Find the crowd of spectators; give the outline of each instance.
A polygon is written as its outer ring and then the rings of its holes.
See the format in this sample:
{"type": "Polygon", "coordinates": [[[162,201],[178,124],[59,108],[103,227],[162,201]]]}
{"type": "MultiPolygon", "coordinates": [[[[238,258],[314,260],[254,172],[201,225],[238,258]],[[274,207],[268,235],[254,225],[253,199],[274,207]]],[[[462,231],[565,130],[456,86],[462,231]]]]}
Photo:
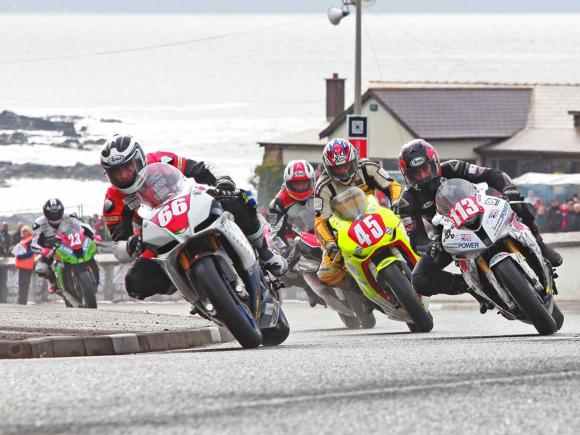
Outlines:
{"type": "Polygon", "coordinates": [[[525,200],[533,204],[536,210],[536,219],[541,231],[547,233],[565,232],[580,231],[580,197],[576,194],[571,195],[567,200],[563,201],[556,199],[551,199],[549,203],[545,203],[530,190],[525,200]]]}

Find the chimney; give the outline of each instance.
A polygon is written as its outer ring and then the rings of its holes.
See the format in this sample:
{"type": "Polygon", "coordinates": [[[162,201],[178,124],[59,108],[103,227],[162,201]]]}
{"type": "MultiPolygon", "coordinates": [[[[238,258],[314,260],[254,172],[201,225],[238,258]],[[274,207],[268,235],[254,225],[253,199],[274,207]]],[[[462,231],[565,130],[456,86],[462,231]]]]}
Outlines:
{"type": "Polygon", "coordinates": [[[568,114],[573,116],[573,120],[574,126],[579,132],[580,130],[580,111],[568,111],[568,114]]]}
{"type": "Polygon", "coordinates": [[[339,78],[338,73],[333,73],[332,78],[326,78],[326,117],[328,122],[331,122],[344,111],[345,97],[345,87],[344,85],[345,79],[339,78]]]}

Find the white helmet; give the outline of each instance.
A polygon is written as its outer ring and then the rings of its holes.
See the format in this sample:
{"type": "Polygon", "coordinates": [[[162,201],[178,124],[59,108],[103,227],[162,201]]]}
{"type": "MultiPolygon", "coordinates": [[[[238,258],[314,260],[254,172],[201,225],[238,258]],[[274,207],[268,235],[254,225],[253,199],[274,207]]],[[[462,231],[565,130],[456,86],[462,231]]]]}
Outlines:
{"type": "Polygon", "coordinates": [[[305,160],[293,160],[288,163],[284,171],[284,184],[290,196],[294,199],[300,201],[307,198],[313,194],[314,187],[315,171],[311,164],[305,160]]]}
{"type": "Polygon", "coordinates": [[[105,143],[101,151],[100,162],[110,182],[124,194],[131,194],[135,192],[137,188],[135,184],[139,171],[146,165],[146,157],[140,145],[136,142],[132,136],[124,136],[116,134],[105,143]]]}

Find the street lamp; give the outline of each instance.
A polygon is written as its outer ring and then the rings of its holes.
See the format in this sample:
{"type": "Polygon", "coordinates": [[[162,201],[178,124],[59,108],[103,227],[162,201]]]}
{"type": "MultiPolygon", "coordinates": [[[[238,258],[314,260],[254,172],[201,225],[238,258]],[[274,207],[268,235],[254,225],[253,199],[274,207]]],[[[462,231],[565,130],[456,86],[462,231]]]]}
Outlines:
{"type": "Polygon", "coordinates": [[[361,114],[361,11],[361,5],[369,6],[375,3],[376,0],[342,0],[342,8],[329,7],[327,14],[330,22],[334,25],[338,25],[343,18],[350,14],[349,6],[354,5],[356,10],[355,51],[355,97],[354,114],[361,114]]]}

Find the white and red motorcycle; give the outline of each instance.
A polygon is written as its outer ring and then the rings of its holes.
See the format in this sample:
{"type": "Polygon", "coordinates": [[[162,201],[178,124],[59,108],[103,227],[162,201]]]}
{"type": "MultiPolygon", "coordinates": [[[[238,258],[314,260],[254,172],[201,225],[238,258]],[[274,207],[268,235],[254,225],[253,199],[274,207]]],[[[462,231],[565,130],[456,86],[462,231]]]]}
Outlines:
{"type": "Polygon", "coordinates": [[[142,237],[144,246],[155,253],[153,260],[161,266],[174,285],[202,316],[228,328],[240,344],[247,349],[262,345],[271,346],[281,344],[289,335],[289,325],[282,309],[277,290],[281,282],[260,267],[254,250],[239,227],[235,223],[231,213],[224,211],[216,199],[206,191],[211,188],[184,177],[174,166],[159,163],[154,163],[145,167],[138,175],[139,188],[137,194],[142,205],[138,214],[143,218],[142,237]]]}
{"type": "MultiPolygon", "coordinates": [[[[562,326],[564,318],[554,300],[555,291],[553,269],[550,263],[544,259],[537,242],[527,226],[522,223],[514,211],[518,207],[527,207],[526,203],[519,201],[510,203],[500,198],[483,194],[478,191],[475,185],[463,179],[444,180],[437,191],[436,200],[437,213],[433,220],[433,224],[441,229],[442,244],[446,252],[450,254],[459,267],[466,282],[474,292],[495,306],[504,317],[510,320],[520,320],[533,325],[539,333],[545,335],[554,333],[562,326]]],[[[528,208],[522,211],[529,212],[528,208]]]]}

